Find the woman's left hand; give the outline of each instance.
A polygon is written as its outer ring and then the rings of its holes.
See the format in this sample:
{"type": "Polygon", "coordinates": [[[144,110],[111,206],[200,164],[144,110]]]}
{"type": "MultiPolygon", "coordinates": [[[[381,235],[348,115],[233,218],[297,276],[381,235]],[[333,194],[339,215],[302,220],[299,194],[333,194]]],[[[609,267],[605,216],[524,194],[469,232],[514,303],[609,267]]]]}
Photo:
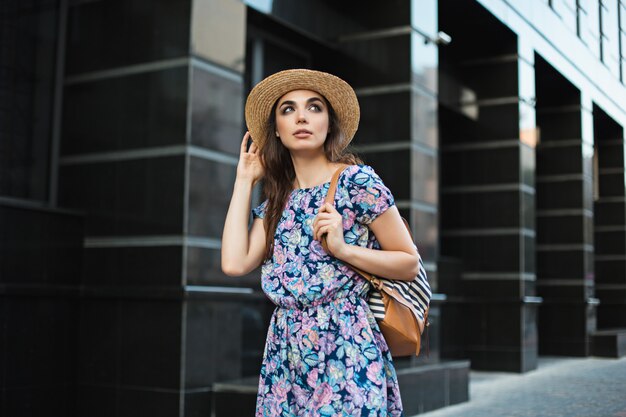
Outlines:
{"type": "Polygon", "coordinates": [[[313,235],[314,239],[321,241],[323,235],[326,235],[326,239],[328,248],[334,256],[337,256],[347,244],[345,242],[343,232],[342,217],[332,204],[324,203],[319,210],[313,224],[313,235]]]}

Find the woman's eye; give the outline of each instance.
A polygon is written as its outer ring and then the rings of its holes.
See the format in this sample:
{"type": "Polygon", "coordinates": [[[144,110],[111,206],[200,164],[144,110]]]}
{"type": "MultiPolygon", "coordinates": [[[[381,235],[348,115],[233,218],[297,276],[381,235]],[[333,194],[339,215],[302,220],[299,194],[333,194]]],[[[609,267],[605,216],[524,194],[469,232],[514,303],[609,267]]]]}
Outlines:
{"type": "Polygon", "coordinates": [[[321,107],[319,105],[315,104],[314,104],[310,106],[309,109],[316,112],[321,111],[321,107]]]}
{"type": "Polygon", "coordinates": [[[293,111],[294,110],[292,106],[284,106],[282,110],[282,114],[285,114],[293,111]]]}

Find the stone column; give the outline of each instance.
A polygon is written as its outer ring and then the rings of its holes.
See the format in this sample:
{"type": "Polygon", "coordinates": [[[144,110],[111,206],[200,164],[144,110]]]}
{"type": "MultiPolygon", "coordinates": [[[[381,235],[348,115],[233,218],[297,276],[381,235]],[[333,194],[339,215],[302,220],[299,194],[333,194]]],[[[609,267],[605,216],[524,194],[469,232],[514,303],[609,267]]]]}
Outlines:
{"type": "Polygon", "coordinates": [[[456,1],[440,2],[440,23],[443,29],[451,28],[453,41],[447,48],[440,49],[441,207],[441,252],[443,256],[459,260],[461,264],[447,261],[451,272],[439,283],[450,299],[444,310],[443,354],[453,357],[469,357],[473,368],[522,372],[536,368],[537,357],[536,312],[534,251],[535,245],[534,210],[534,174],[535,132],[533,52],[531,46],[524,43],[493,16],[476,4],[459,5],[456,1]],[[473,21],[471,28],[461,22],[473,21]]]}
{"type": "Polygon", "coordinates": [[[597,324],[599,329],[626,329],[626,208],[625,179],[625,152],[624,129],[599,107],[594,105],[593,111],[595,140],[597,156],[597,177],[594,209],[595,253],[595,271],[596,293],[600,303],[597,314],[597,324]]]}
{"type": "Polygon", "coordinates": [[[536,68],[537,74],[537,121],[541,134],[541,140],[537,152],[537,280],[538,294],[545,299],[540,309],[539,330],[540,353],[550,355],[588,355],[590,351],[590,335],[595,329],[595,309],[593,269],[593,206],[592,183],[593,131],[591,113],[591,102],[544,60],[538,56],[536,68]]]}
{"type": "Polygon", "coordinates": [[[157,416],[210,415],[211,383],[257,373],[262,350],[266,309],[263,297],[258,294],[258,277],[227,280],[219,268],[220,237],[234,179],[243,125],[244,70],[246,19],[245,5],[238,0],[132,1],[118,2],[73,2],[69,9],[68,34],[59,181],[59,205],[82,210],[87,214],[80,327],[77,408],[80,415],[148,415],[157,416]]]}

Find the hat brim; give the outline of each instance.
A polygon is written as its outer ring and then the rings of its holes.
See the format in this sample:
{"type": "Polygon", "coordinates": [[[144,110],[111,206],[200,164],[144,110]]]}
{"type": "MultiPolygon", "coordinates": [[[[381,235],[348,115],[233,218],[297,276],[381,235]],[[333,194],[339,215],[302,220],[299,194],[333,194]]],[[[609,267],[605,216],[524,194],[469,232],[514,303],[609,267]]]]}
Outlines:
{"type": "Polygon", "coordinates": [[[310,90],[319,93],[329,102],[335,113],[339,122],[339,128],[342,133],[341,137],[342,141],[341,145],[342,149],[346,147],[352,139],[358,128],[360,113],[359,104],[355,92],[349,84],[340,78],[328,73],[305,69],[292,69],[279,72],[269,76],[260,82],[253,88],[248,96],[245,107],[245,117],[247,126],[253,141],[262,149],[268,137],[268,121],[271,115],[272,108],[279,98],[291,91],[298,90],[310,90]]]}

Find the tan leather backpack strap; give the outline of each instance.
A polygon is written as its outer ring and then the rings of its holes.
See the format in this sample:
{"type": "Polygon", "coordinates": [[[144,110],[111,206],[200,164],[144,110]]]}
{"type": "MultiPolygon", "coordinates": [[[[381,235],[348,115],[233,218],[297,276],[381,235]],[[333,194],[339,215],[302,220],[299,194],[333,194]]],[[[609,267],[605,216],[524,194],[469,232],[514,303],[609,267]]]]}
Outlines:
{"type": "MultiPolygon", "coordinates": [[[[351,165],[341,165],[334,173],[331,179],[330,185],[324,201],[324,203],[328,203],[334,206],[334,201],[337,188],[338,184],[338,181],[340,174],[351,165]]],[[[322,246],[325,251],[330,254],[331,253],[328,248],[326,240],[326,236],[324,235],[321,241],[322,246]]]]}
{"type": "Polygon", "coordinates": [[[331,203],[334,207],[334,200],[338,184],[338,179],[341,173],[351,165],[341,165],[334,173],[331,179],[330,186],[325,198],[325,203],[331,203]]]}
{"type": "MultiPolygon", "coordinates": [[[[335,196],[338,184],[338,181],[340,174],[351,165],[342,165],[334,173],[324,202],[334,205],[335,196]]],[[[364,278],[371,282],[373,284],[380,290],[382,289],[377,287],[382,284],[379,280],[375,279],[372,275],[360,269],[353,266],[348,263],[345,263],[349,266],[364,278]]],[[[327,253],[331,253],[327,245],[326,236],[323,236],[321,242],[323,248],[327,253]]],[[[408,229],[408,224],[405,222],[408,229]]]]}

